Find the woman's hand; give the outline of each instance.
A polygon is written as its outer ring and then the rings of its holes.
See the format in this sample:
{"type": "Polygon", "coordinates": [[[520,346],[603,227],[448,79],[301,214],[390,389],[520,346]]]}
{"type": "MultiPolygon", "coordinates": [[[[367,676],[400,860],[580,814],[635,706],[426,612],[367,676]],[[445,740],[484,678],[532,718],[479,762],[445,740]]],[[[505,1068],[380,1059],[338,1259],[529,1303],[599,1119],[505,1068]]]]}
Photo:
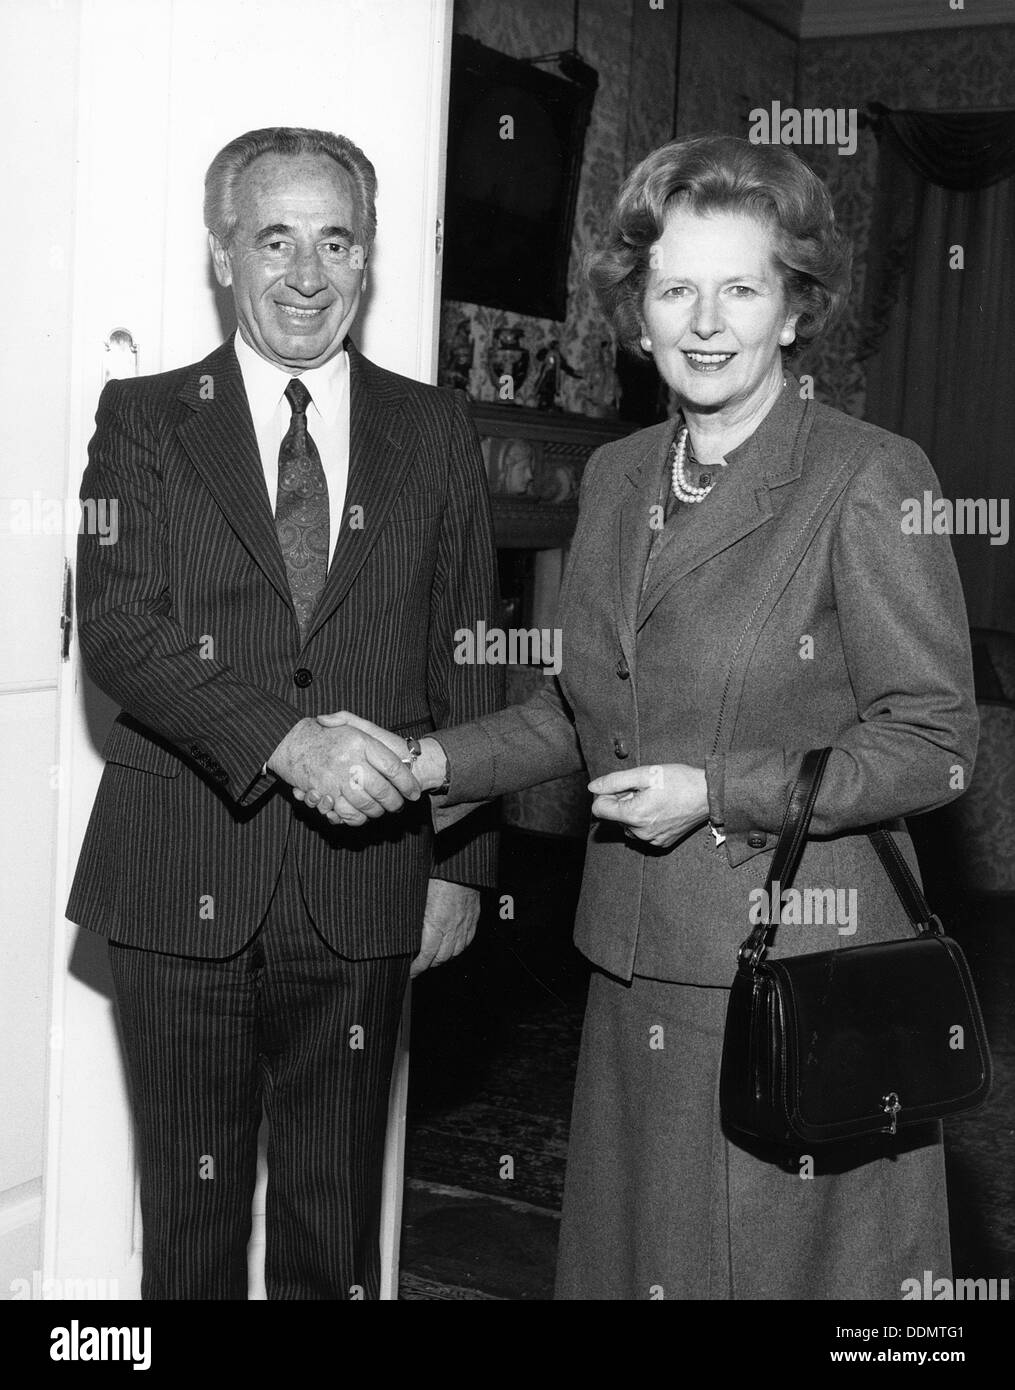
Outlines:
{"type": "Polygon", "coordinates": [[[592,781],[588,787],[595,797],[591,813],[598,819],[623,823],[627,835],[661,848],[668,848],[708,819],[707,789],[704,769],[682,764],[641,766],[608,774],[592,781]]]}

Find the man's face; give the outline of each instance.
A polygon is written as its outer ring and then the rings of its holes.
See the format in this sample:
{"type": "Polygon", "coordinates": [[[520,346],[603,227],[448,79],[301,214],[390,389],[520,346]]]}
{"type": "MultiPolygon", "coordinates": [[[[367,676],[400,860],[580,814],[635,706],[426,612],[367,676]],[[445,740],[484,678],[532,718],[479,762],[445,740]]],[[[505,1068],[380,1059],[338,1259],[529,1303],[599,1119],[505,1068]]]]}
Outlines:
{"type": "Polygon", "coordinates": [[[213,234],[209,236],[216,276],[222,287],[231,285],[241,337],[263,358],[295,374],[321,365],[340,351],[347,330],[355,316],[365,281],[364,260],[354,184],[344,170],[327,155],[290,157],[272,154],[259,156],[242,174],[236,188],[237,227],[228,249],[213,234]]]}

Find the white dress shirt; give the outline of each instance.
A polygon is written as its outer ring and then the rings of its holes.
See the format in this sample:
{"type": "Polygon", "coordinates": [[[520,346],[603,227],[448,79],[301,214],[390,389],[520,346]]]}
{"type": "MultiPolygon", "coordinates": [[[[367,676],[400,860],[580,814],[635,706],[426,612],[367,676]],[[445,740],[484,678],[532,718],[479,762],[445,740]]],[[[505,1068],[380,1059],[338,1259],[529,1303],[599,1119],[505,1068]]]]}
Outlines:
{"type": "MultiPolygon", "coordinates": [[[[307,406],[307,428],[318,449],[329,490],[330,554],[332,558],[342,522],[348,481],[350,422],[349,359],[344,349],[321,367],[304,371],[298,376],[312,396],[307,406]]],[[[237,329],[234,342],[256,436],[270,508],[274,516],[277,497],[279,449],[293,415],[284,393],[294,374],[272,364],[247,345],[237,329]]],[[[464,814],[458,807],[441,814],[439,807],[431,800],[431,814],[437,831],[464,814]]],[[[261,768],[262,776],[268,773],[267,759],[261,768]]]]}
{"type": "MultiPolygon", "coordinates": [[[[343,517],[348,479],[350,402],[348,354],[343,350],[322,366],[303,371],[298,377],[310,393],[311,399],[307,406],[307,429],[319,452],[328,489],[329,505],[329,559],[333,556],[343,517]]],[[[245,342],[237,329],[234,341],[258,446],[269,505],[274,516],[278,486],[278,458],[280,446],[291,422],[292,409],[284,393],[294,374],[264,359],[245,342]]]]}

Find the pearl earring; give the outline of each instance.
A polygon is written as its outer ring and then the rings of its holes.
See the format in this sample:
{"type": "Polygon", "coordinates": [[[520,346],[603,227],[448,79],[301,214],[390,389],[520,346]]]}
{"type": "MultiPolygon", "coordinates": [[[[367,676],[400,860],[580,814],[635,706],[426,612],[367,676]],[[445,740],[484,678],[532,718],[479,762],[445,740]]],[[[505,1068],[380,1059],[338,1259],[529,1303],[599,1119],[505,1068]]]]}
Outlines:
{"type": "Polygon", "coordinates": [[[650,339],[647,335],[643,335],[640,340],[640,344],[643,350],[647,353],[651,351],[652,344],[650,339]]]}

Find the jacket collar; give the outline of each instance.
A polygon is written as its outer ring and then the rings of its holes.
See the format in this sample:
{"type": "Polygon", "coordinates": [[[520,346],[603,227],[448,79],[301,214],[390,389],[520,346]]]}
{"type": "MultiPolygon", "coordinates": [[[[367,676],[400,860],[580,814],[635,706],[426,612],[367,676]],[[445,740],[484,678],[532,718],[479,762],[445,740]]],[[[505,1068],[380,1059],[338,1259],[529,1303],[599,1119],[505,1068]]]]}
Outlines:
{"type": "MultiPolygon", "coordinates": [[[[241,373],[231,339],[190,370],[178,395],[192,413],[178,428],[178,436],[194,466],[243,545],[291,610],[291,595],[271,508],[265,493],[261,463],[241,373]]],[[[378,538],[387,517],[411,469],[419,442],[418,431],[404,408],[406,391],[399,378],[374,366],[347,340],[350,368],[350,455],[345,514],[348,521],[338,538],[309,637],[324,623],[344,597],[378,538]]]]}
{"type": "Polygon", "coordinates": [[[375,366],[347,339],[350,368],[350,460],[344,512],[346,521],[338,538],[323,591],[315,613],[308,639],[326,622],[345,597],[362,566],[378,540],[392,508],[413,469],[421,442],[417,425],[406,405],[407,390],[398,377],[375,366]]]}
{"type": "Polygon", "coordinates": [[[178,397],[190,408],[190,414],[178,427],[177,434],[193,465],[235,533],[283,599],[291,605],[291,596],[272,514],[265,490],[257,443],[239,365],[231,338],[188,372],[178,397]]]}
{"type": "Polygon", "coordinates": [[[803,467],[806,439],[812,420],[811,401],[801,397],[799,379],[786,371],[783,389],[755,432],[727,455],[727,466],[749,469],[769,487],[776,487],[799,478],[803,467]]]}
{"type": "Polygon", "coordinates": [[[769,490],[800,479],[813,412],[811,402],[801,398],[798,379],[787,373],[785,387],[753,434],[727,455],[728,475],[695,519],[693,532],[680,527],[679,544],[673,527],[660,541],[644,595],[640,590],[653,534],[650,519],[659,499],[659,486],[667,455],[681,423],[678,417],[631,440],[631,456],[625,470],[633,485],[619,512],[619,629],[629,664],[633,658],[634,635],[669,589],[683,577],[765,523],[774,514],[769,490]],[[636,449],[634,439],[642,440],[636,449]]]}
{"type": "MultiPolygon", "coordinates": [[[[753,434],[731,451],[727,458],[728,465],[761,460],[756,464],[770,487],[798,478],[802,467],[806,435],[810,427],[809,401],[801,397],[799,379],[786,371],[784,388],[753,434]],[[791,439],[791,449],[786,450],[787,439],[791,439]]],[[[656,461],[662,468],[662,453],[669,449],[682,422],[679,415],[618,442],[618,447],[629,450],[623,469],[636,487],[643,482],[645,467],[655,470],[656,461]]]]}

